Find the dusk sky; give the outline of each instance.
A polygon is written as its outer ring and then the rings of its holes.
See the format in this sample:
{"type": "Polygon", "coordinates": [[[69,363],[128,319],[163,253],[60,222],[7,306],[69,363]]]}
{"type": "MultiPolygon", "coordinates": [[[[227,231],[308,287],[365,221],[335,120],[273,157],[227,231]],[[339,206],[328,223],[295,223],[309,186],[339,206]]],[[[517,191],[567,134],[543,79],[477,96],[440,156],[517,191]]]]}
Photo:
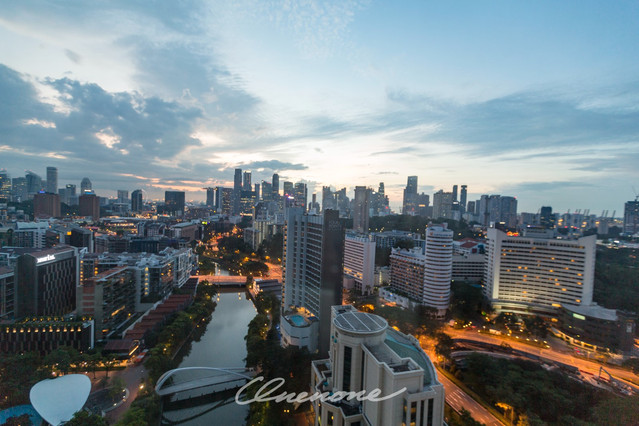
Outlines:
{"type": "Polygon", "coordinates": [[[468,184],[470,201],[484,194],[514,195],[519,199],[519,211],[535,212],[544,204],[558,211],[588,209],[599,215],[604,208],[621,215],[624,202],[634,198],[633,185],[639,192],[639,1],[262,1],[122,1],[0,1],[0,166],[16,178],[29,169],[46,178],[46,165],[59,168],[59,187],[90,177],[98,195],[114,197],[117,189],[144,189],[150,198],[161,198],[165,189],[187,190],[187,199],[204,200],[203,186],[232,186],[234,167],[251,170],[256,183],[278,171],[281,181],[307,181],[310,194],[328,185],[339,188],[385,183],[394,209],[398,210],[408,174],[419,176],[419,192],[450,191],[453,184],[468,184]]]}

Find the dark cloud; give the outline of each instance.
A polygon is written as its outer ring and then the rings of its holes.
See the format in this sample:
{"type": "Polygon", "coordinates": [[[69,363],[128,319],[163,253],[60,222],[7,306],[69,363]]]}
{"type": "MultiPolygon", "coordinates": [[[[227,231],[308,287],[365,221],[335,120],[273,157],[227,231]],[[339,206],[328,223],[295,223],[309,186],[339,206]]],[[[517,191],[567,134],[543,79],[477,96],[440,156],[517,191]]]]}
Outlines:
{"type": "Polygon", "coordinates": [[[514,193],[532,191],[536,192],[553,191],[558,189],[563,190],[571,188],[584,188],[593,187],[594,185],[586,182],[564,181],[549,181],[547,182],[525,182],[503,187],[503,189],[507,189],[514,193]]]}
{"type": "Polygon", "coordinates": [[[308,169],[308,166],[299,163],[295,163],[284,162],[277,160],[267,160],[265,161],[259,161],[251,162],[246,164],[242,164],[241,167],[247,169],[263,169],[270,170],[275,172],[280,171],[300,170],[304,170],[308,169]]]}

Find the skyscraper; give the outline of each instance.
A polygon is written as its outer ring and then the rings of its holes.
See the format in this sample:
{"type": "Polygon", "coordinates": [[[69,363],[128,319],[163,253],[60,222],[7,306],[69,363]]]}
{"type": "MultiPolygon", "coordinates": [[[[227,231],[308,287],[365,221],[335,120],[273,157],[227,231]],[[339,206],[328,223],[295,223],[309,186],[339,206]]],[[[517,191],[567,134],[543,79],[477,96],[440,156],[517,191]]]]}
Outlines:
{"type": "Polygon", "coordinates": [[[552,206],[543,206],[540,210],[540,215],[539,222],[540,226],[545,227],[543,228],[549,229],[554,227],[554,216],[552,212],[552,206]]]}
{"type": "Polygon", "coordinates": [[[458,185],[453,185],[452,194],[452,201],[454,202],[458,201],[458,185]]]}
{"type": "Polygon", "coordinates": [[[129,203],[129,197],[128,190],[117,190],[117,202],[122,204],[129,203]]]}
{"type": "Polygon", "coordinates": [[[138,189],[132,192],[131,197],[131,210],[134,212],[139,212],[143,210],[143,194],[142,190],[138,189]]]}
{"type": "Polygon", "coordinates": [[[236,168],[234,172],[234,184],[232,196],[232,215],[238,215],[240,211],[240,205],[242,186],[242,169],[236,168]]]}
{"type": "Polygon", "coordinates": [[[500,199],[500,216],[499,221],[504,223],[508,228],[515,228],[517,225],[517,200],[515,197],[505,196],[501,196],[500,199]]]}
{"type": "Polygon", "coordinates": [[[0,168],[0,200],[5,202],[10,201],[12,190],[12,184],[10,176],[6,170],[0,168]]]}
{"type": "Polygon", "coordinates": [[[461,185],[460,201],[459,203],[461,208],[461,212],[462,214],[466,212],[467,206],[467,185],[461,185]]]}
{"type": "Polygon", "coordinates": [[[209,207],[214,207],[215,203],[215,188],[211,187],[208,187],[203,189],[207,190],[206,191],[206,206],[209,207]]]}
{"type": "Polygon", "coordinates": [[[17,177],[12,179],[12,197],[13,201],[21,202],[22,201],[26,201],[28,197],[27,185],[27,181],[26,177],[17,177]]]}
{"type": "Polygon", "coordinates": [[[168,214],[176,216],[183,216],[185,208],[185,192],[181,191],[165,191],[165,210],[168,214]]]}
{"type": "MultiPolygon", "coordinates": [[[[284,255],[282,307],[283,314],[292,307],[304,308],[319,319],[319,350],[321,354],[326,354],[328,350],[331,316],[330,312],[331,306],[342,304],[344,241],[344,228],[339,219],[339,213],[334,210],[325,210],[322,215],[306,215],[301,208],[289,208],[287,218],[284,242],[284,255]]],[[[290,341],[290,333],[287,334],[290,323],[283,321],[282,332],[284,339],[290,341]]]]}
{"type": "Polygon", "coordinates": [[[353,229],[358,232],[367,234],[369,226],[369,191],[367,187],[363,186],[356,186],[353,205],[353,229]]]}
{"type": "Polygon", "coordinates": [[[251,171],[245,171],[243,174],[243,185],[242,189],[245,191],[252,191],[252,186],[251,179],[252,175],[251,171]]]}
{"type": "Polygon", "coordinates": [[[403,194],[403,203],[402,214],[415,214],[417,209],[417,198],[418,176],[408,176],[407,180],[407,184],[403,194]]]}
{"type": "Polygon", "coordinates": [[[635,198],[635,201],[629,201],[625,203],[624,208],[624,233],[632,234],[633,235],[639,232],[639,200],[635,198]]]}
{"type": "Polygon", "coordinates": [[[27,196],[32,199],[34,195],[43,189],[42,180],[40,176],[31,171],[27,171],[25,176],[27,184],[27,196]]]}
{"type": "Polygon", "coordinates": [[[47,167],[46,170],[47,181],[46,188],[46,192],[53,194],[58,194],[58,169],[55,167],[47,167]]]}
{"type": "Polygon", "coordinates": [[[272,187],[273,195],[274,195],[273,199],[276,200],[277,196],[279,196],[279,175],[276,173],[274,173],[272,177],[272,187]]]}
{"type": "Polygon", "coordinates": [[[81,188],[80,195],[82,195],[92,191],[92,185],[91,181],[88,177],[84,177],[81,182],[81,188]]]}
{"type": "Polygon", "coordinates": [[[439,190],[439,191],[433,194],[433,219],[446,218],[452,218],[453,192],[444,192],[443,190],[439,190]]]}
{"type": "Polygon", "coordinates": [[[443,225],[429,225],[426,230],[425,263],[424,296],[423,303],[427,306],[437,309],[439,317],[443,317],[448,307],[450,300],[452,272],[452,253],[453,231],[448,229],[445,222],[443,225]]]}
{"type": "Polygon", "coordinates": [[[307,185],[302,182],[297,182],[294,187],[294,205],[297,207],[302,207],[305,211],[307,208],[307,185]]]}

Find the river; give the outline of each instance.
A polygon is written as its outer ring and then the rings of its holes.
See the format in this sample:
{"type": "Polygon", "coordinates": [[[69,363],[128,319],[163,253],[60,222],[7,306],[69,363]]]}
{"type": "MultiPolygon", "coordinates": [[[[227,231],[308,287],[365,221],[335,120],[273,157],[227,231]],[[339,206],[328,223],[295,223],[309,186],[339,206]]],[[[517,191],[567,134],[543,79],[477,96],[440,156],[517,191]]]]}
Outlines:
{"type": "MultiPolygon", "coordinates": [[[[183,350],[189,354],[184,355],[179,367],[203,366],[208,367],[244,367],[244,359],[246,355],[246,347],[244,338],[247,332],[249,322],[255,317],[256,311],[253,304],[244,289],[224,289],[219,295],[219,300],[205,331],[198,341],[194,341],[183,350]]],[[[164,412],[164,418],[172,420],[163,424],[198,425],[212,425],[217,424],[231,426],[245,424],[245,419],[248,413],[248,406],[241,406],[235,403],[232,396],[226,400],[232,402],[219,406],[220,402],[205,402],[197,406],[178,409],[164,412]]]]}

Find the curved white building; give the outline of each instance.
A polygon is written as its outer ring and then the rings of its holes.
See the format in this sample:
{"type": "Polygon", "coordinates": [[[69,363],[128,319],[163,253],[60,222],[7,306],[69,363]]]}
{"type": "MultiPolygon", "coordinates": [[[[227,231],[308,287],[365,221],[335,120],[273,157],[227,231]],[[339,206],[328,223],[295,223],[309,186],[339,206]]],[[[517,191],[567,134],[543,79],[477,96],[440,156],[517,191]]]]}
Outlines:
{"type": "Polygon", "coordinates": [[[426,233],[424,288],[424,295],[423,304],[438,309],[438,315],[443,316],[449,305],[452,273],[453,231],[446,228],[446,226],[434,226],[432,225],[427,228],[426,233]]]}

